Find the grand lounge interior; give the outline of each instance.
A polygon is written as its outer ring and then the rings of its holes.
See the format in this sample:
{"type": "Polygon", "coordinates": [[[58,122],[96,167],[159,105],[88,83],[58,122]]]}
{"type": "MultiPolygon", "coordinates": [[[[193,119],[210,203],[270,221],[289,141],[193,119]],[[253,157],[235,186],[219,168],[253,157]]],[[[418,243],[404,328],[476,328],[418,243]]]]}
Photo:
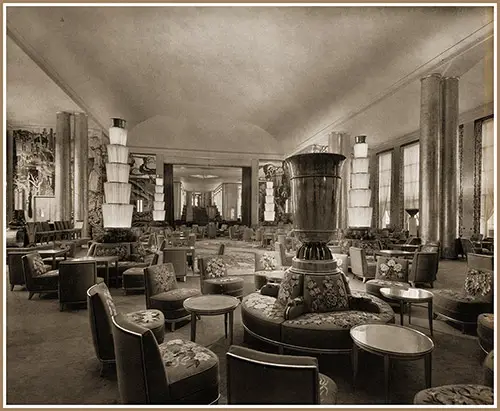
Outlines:
{"type": "Polygon", "coordinates": [[[5,145],[4,225],[5,405],[204,405],[208,406],[255,405],[486,405],[495,403],[494,253],[496,244],[494,69],[494,6],[336,6],[175,5],[55,6],[6,6],[5,145]]]}

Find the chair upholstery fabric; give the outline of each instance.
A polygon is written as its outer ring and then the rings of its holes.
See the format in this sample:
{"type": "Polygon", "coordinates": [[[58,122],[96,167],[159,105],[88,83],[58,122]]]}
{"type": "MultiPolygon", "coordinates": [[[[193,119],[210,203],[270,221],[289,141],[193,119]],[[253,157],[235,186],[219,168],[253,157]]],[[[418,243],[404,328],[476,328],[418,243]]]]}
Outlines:
{"type": "MultiPolygon", "coordinates": [[[[122,277],[122,287],[125,294],[129,291],[144,291],[145,287],[144,280],[144,271],[145,267],[133,267],[124,271],[122,277]]],[[[163,253],[155,253],[150,263],[150,266],[158,264],[160,257],[163,259],[163,253]]]]}
{"type": "Polygon", "coordinates": [[[28,251],[7,250],[7,261],[9,272],[9,281],[11,292],[16,285],[22,286],[25,285],[25,279],[22,258],[23,256],[32,252],[27,250],[28,251]]]}
{"type": "Polygon", "coordinates": [[[483,378],[484,380],[484,384],[487,386],[494,388],[494,369],[495,367],[494,352],[492,349],[487,355],[484,360],[483,364],[484,374],[483,378]]]}
{"type": "Polygon", "coordinates": [[[223,257],[213,256],[204,256],[199,259],[200,279],[200,286],[202,294],[221,294],[230,295],[239,298],[243,296],[244,279],[239,277],[227,276],[227,271],[223,257]],[[220,263],[224,265],[223,273],[211,273],[209,272],[208,267],[211,261],[220,261],[220,263]],[[216,275],[219,277],[210,278],[209,277],[216,275]]]}
{"type": "Polygon", "coordinates": [[[277,259],[277,265],[280,267],[290,267],[292,264],[293,256],[289,255],[287,255],[285,245],[284,243],[278,241],[276,242],[275,243],[275,248],[277,259]]]}
{"type": "Polygon", "coordinates": [[[493,404],[493,392],[492,388],[483,385],[467,384],[457,384],[455,385],[449,385],[434,387],[420,391],[414,396],[414,404],[421,405],[486,405],[493,404]]]}
{"type": "Polygon", "coordinates": [[[226,355],[227,363],[227,380],[228,404],[236,404],[247,405],[264,404],[268,405],[275,404],[336,404],[337,387],[334,381],[328,377],[319,373],[318,361],[315,357],[282,355],[260,352],[248,348],[232,345],[226,355]]]}
{"type": "Polygon", "coordinates": [[[208,349],[192,342],[178,339],[159,344],[150,331],[145,328],[132,323],[123,315],[119,314],[113,317],[113,336],[116,358],[118,386],[122,404],[210,404],[216,402],[219,396],[219,362],[217,356],[208,349]]]}
{"type": "Polygon", "coordinates": [[[26,288],[29,292],[29,298],[30,300],[35,293],[42,294],[40,293],[57,292],[58,290],[59,274],[58,270],[48,270],[48,267],[43,264],[43,260],[38,252],[35,252],[22,256],[23,268],[25,279],[26,288]]]}
{"type": "Polygon", "coordinates": [[[439,260],[439,256],[437,252],[430,252],[420,251],[416,252],[412,261],[409,276],[409,282],[414,285],[423,284],[430,284],[431,288],[433,287],[433,282],[436,281],[436,276],[438,269],[439,260]]]}
{"type": "Polygon", "coordinates": [[[350,247],[349,252],[351,263],[351,270],[354,275],[361,278],[365,282],[369,279],[375,278],[376,266],[376,262],[372,261],[368,262],[366,257],[366,253],[364,249],[356,247],[350,247]]]}
{"type": "Polygon", "coordinates": [[[173,267],[175,271],[175,275],[177,279],[185,279],[187,272],[187,251],[184,249],[180,249],[171,248],[163,250],[163,263],[172,263],[173,267]]]}
{"type": "Polygon", "coordinates": [[[477,323],[477,334],[479,343],[481,347],[486,353],[492,350],[494,346],[494,325],[495,325],[493,313],[483,313],[478,316],[477,323]]]}

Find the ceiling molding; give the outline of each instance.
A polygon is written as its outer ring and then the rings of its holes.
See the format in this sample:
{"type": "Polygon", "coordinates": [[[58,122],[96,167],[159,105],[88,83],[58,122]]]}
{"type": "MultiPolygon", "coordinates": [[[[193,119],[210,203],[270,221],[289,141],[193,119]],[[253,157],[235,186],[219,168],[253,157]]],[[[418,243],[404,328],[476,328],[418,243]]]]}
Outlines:
{"type": "Polygon", "coordinates": [[[289,155],[295,154],[309,145],[318,143],[329,132],[342,130],[338,127],[366,111],[386,98],[390,97],[398,91],[414,81],[434,72],[440,72],[443,68],[447,69],[454,60],[494,37],[494,23],[490,22],[442,52],[426,63],[418,67],[413,71],[380,93],[365,105],[357,110],[351,112],[319,130],[312,135],[301,142],[289,155]]]}
{"type": "Polygon", "coordinates": [[[13,40],[16,45],[20,47],[23,52],[34,61],[37,66],[73,101],[87,114],[89,118],[107,134],[107,130],[99,120],[92,112],[90,108],[84,101],[61,77],[55,69],[43,58],[39,54],[22,36],[19,32],[14,29],[7,27],[6,30],[7,36],[13,40]]]}

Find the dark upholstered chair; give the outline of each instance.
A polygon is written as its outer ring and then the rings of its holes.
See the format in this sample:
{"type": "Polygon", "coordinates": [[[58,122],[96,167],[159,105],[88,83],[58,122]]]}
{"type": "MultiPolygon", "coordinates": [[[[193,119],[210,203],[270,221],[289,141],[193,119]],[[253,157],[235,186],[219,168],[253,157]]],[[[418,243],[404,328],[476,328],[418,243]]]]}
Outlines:
{"type": "Polygon", "coordinates": [[[43,260],[38,252],[34,252],[23,256],[22,259],[26,288],[29,293],[29,299],[31,299],[35,293],[41,294],[44,293],[51,293],[58,292],[59,270],[50,270],[50,266],[44,264],[43,260]]]}
{"type": "Polygon", "coordinates": [[[189,313],[183,308],[183,303],[187,298],[201,294],[198,289],[184,288],[178,288],[174,267],[172,263],[165,263],[148,267],[144,270],[146,306],[149,309],[155,309],[160,310],[164,315],[165,321],[171,325],[171,331],[175,331],[175,323],[188,320],[191,318],[189,313]]]}
{"type": "Polygon", "coordinates": [[[172,263],[175,271],[176,278],[179,280],[185,281],[187,274],[187,249],[183,248],[176,249],[174,248],[163,249],[163,263],[172,263]]]}
{"type": "Polygon", "coordinates": [[[103,282],[103,278],[97,276],[97,267],[95,261],[76,261],[68,260],[59,262],[59,298],[60,310],[63,311],[65,304],[87,304],[87,290],[94,285],[103,282]]]}
{"type": "Polygon", "coordinates": [[[12,250],[7,250],[7,261],[9,272],[9,276],[10,290],[12,291],[16,285],[23,286],[25,285],[25,279],[23,266],[22,257],[32,252],[27,250],[22,251],[12,250]]]}
{"type": "Polygon", "coordinates": [[[421,251],[415,253],[414,257],[411,264],[410,271],[408,279],[410,283],[415,286],[422,284],[430,284],[431,288],[433,287],[433,283],[436,279],[437,270],[438,270],[439,257],[437,252],[425,252],[421,251]]]}
{"type": "Polygon", "coordinates": [[[365,250],[361,248],[355,247],[350,247],[349,250],[350,259],[351,267],[351,271],[353,275],[360,278],[365,282],[370,279],[375,278],[376,268],[376,261],[367,261],[366,254],[365,250]]]}
{"type": "MultiPolygon", "coordinates": [[[[100,283],[90,287],[87,291],[87,299],[89,319],[95,352],[97,357],[101,364],[101,376],[107,366],[114,366],[115,362],[115,355],[112,332],[112,317],[117,314],[116,307],[108,288],[105,283],[100,283]]],[[[125,314],[129,321],[141,325],[146,328],[151,330],[159,343],[163,343],[165,331],[164,316],[159,310],[142,310],[125,314]]]]}
{"type": "Polygon", "coordinates": [[[224,260],[222,256],[204,256],[199,259],[198,263],[200,271],[200,285],[202,294],[221,294],[230,295],[242,299],[243,295],[244,279],[239,277],[229,276],[227,274],[227,268],[224,260]],[[216,272],[215,269],[216,266],[220,267],[216,272]]]}
{"type": "MultiPolygon", "coordinates": [[[[126,295],[128,291],[145,291],[144,276],[144,271],[145,267],[132,267],[123,272],[122,279],[122,287],[124,295],[126,295]]],[[[163,263],[163,252],[159,252],[154,254],[151,260],[150,265],[151,266],[163,263]]]]}
{"type": "Polygon", "coordinates": [[[434,312],[448,320],[460,324],[464,332],[467,325],[476,327],[478,316],[483,313],[489,313],[493,312],[493,283],[494,267],[493,256],[477,254],[468,254],[467,259],[467,269],[466,278],[463,289],[442,289],[433,291],[434,296],[433,303],[434,312]]]}
{"type": "Polygon", "coordinates": [[[228,404],[252,405],[257,404],[271,405],[276,404],[336,404],[337,387],[334,381],[328,377],[319,373],[318,361],[315,357],[282,355],[260,352],[248,348],[232,345],[226,355],[227,361],[227,394],[228,404]]]}
{"type": "Polygon", "coordinates": [[[219,361],[216,355],[208,349],[195,343],[178,339],[159,344],[149,329],[130,322],[128,318],[119,314],[112,318],[112,328],[116,363],[118,386],[121,402],[125,404],[181,404],[186,405],[213,404],[218,402],[219,394],[219,361]]]}
{"type": "Polygon", "coordinates": [[[487,249],[483,248],[479,246],[475,246],[470,239],[466,238],[461,238],[460,241],[461,241],[462,249],[466,257],[467,260],[468,258],[468,254],[481,254],[492,255],[492,253],[487,249]]]}
{"type": "Polygon", "coordinates": [[[380,289],[386,287],[410,288],[410,284],[408,281],[408,259],[384,257],[379,256],[377,258],[375,279],[366,282],[366,292],[370,294],[392,303],[394,301],[386,299],[380,292],[380,289]]]}

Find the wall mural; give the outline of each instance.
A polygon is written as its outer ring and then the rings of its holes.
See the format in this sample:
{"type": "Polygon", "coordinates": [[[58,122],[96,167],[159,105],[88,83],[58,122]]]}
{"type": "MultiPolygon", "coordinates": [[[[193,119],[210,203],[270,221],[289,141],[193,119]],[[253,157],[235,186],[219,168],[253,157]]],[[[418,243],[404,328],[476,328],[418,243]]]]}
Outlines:
{"type": "MultiPolygon", "coordinates": [[[[152,215],[155,187],[155,179],[157,174],[156,165],[156,155],[152,154],[145,154],[129,153],[130,173],[129,183],[131,184],[131,203],[136,204],[138,200],[143,200],[143,212],[148,213],[152,215]]],[[[137,218],[141,219],[139,215],[136,216],[134,212],[134,220],[137,218]]]]}
{"type": "Polygon", "coordinates": [[[33,200],[34,196],[54,196],[55,165],[54,161],[55,145],[55,134],[51,128],[48,132],[45,128],[41,132],[25,130],[13,130],[13,135],[15,155],[14,166],[14,176],[13,180],[15,192],[16,204],[15,209],[22,209],[26,211],[26,215],[29,219],[33,218],[33,200]]]}
{"type": "Polygon", "coordinates": [[[90,236],[97,241],[103,237],[105,232],[103,226],[102,205],[104,201],[104,184],[106,171],[105,166],[107,159],[107,151],[105,143],[103,140],[102,132],[89,129],[88,160],[89,179],[88,180],[89,232],[90,236]]]}
{"type": "Polygon", "coordinates": [[[259,221],[260,223],[264,222],[265,196],[266,182],[273,181],[275,210],[275,219],[274,223],[287,223],[291,222],[291,214],[286,212],[286,203],[290,196],[290,189],[289,180],[283,161],[260,161],[259,164],[259,221]]]}

